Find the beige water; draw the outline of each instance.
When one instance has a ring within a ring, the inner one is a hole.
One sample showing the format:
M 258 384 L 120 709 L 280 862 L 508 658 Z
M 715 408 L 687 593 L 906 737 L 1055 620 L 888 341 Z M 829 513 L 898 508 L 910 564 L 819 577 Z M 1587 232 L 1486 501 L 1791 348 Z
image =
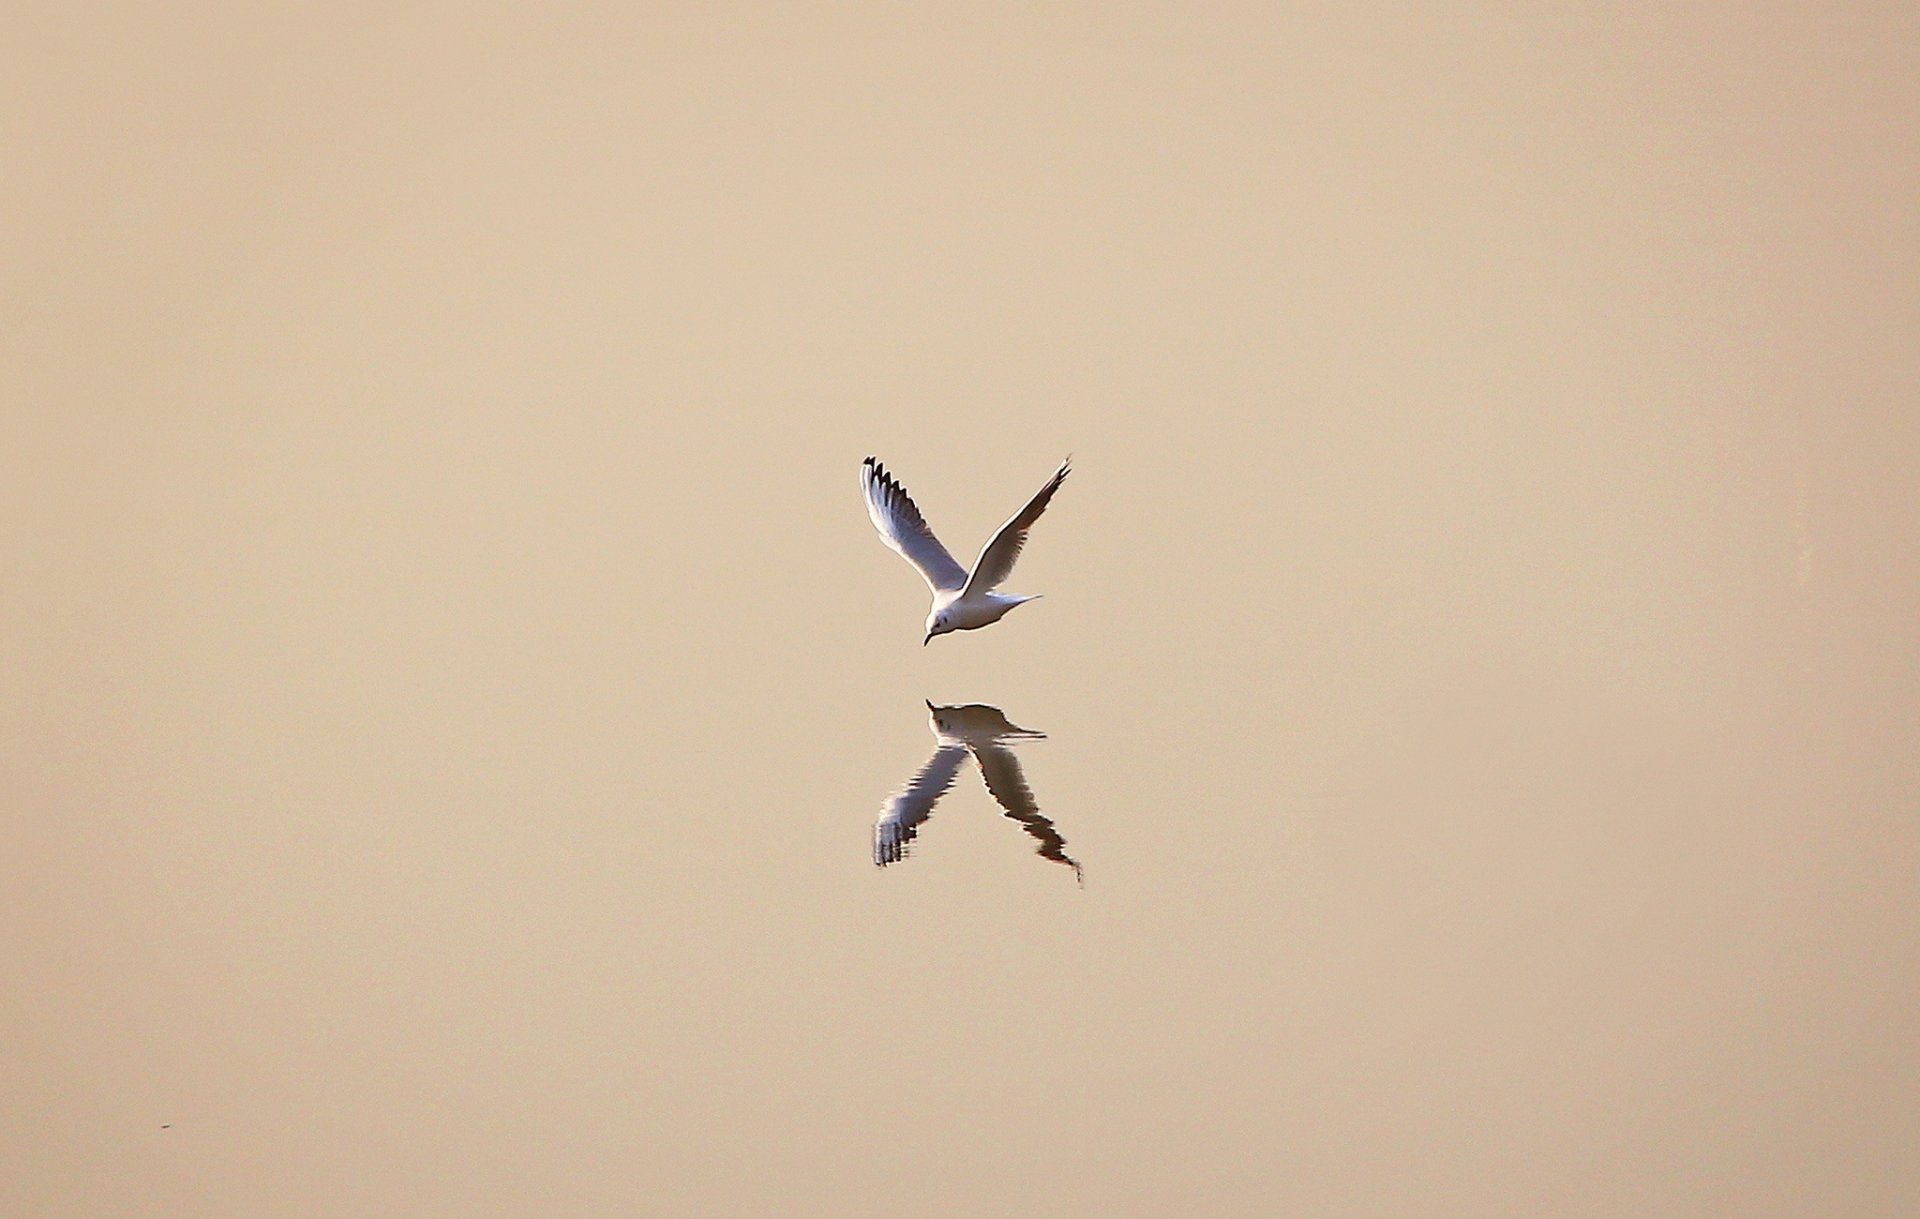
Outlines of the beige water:
M 1920 20 L 1912 6 L 1673 6 L 1549 16 L 1497 5 L 1279 11 L 1272 6 L 657 6 L 509 6 L 84 11 L 48 4 L 11 19 L 0 79 L 0 399 L 0 778 L 7 849 L 0 853 L 0 1212 L 18 1216 L 1125 1215 L 1888 1217 L 1920 1214 L 1920 514 L 1918 510 Z M 855 472 L 869 452 L 895 468 L 962 561 L 1069 451 L 1076 462 L 1008 586 L 1045 597 L 992 628 L 921 643 L 926 589 L 867 525 Z M 925 701 L 991 704 L 1048 739 L 1019 745 L 1026 780 L 1086 876 L 1083 889 L 964 772 L 899 866 L 873 867 L 873 819 L 932 751 Z

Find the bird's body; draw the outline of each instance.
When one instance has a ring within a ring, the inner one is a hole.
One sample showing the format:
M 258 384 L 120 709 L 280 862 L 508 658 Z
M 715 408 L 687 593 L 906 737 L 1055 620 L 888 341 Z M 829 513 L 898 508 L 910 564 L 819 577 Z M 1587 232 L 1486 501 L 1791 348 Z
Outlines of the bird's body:
M 971 596 L 964 589 L 954 593 L 936 593 L 930 617 L 937 622 L 944 622 L 947 630 L 977 629 L 994 623 L 1016 606 L 1037 599 L 1037 595 L 1016 595 L 987 592 Z M 934 630 L 932 621 L 928 629 L 934 633 L 945 633 Z
M 868 457 L 862 465 L 861 480 L 871 519 L 884 541 L 910 562 L 928 583 L 933 599 L 923 643 L 940 634 L 983 627 L 998 621 L 1016 606 L 1035 600 L 1037 596 L 999 593 L 993 590 L 1008 577 L 1029 531 L 1071 469 L 1066 461 L 1021 510 L 1006 522 L 983 549 L 971 572 L 961 567 L 932 532 L 904 488 L 874 457 Z

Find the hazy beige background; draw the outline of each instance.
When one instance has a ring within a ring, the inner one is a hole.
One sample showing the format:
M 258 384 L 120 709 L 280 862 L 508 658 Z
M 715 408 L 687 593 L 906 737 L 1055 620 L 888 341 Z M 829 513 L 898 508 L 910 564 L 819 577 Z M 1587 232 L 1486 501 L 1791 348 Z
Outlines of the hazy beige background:
M 9 16 L 2 69 L 0 779 L 5 805 L 0 1212 L 17 1216 L 1132 1215 L 1896 1217 L 1920 1213 L 1920 511 L 1915 510 L 1920 314 L 1920 20 L 1913 5 L 620 5 L 48 7 Z M 966 556 L 1066 451 L 1078 462 L 1011 585 L 1048 596 L 994 629 L 919 645 L 924 588 L 871 534 L 855 486 L 859 458 L 881 454 Z M 1039 798 L 1088 869 L 1081 892 L 963 777 L 900 869 L 871 867 L 871 817 L 930 751 L 921 698 L 991 701 L 1052 738 L 1022 751 Z

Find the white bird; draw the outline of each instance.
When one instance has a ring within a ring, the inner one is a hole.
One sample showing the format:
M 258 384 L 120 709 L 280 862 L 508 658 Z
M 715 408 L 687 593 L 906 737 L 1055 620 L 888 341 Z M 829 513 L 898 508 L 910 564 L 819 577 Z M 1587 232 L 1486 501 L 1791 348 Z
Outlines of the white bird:
M 1042 815 L 1015 755 L 1003 742 L 1044 739 L 1046 734 L 1014 726 L 1000 709 L 986 705 L 936 706 L 928 701 L 930 724 L 938 742 L 934 754 L 906 786 L 885 805 L 874 829 L 874 863 L 881 867 L 903 860 L 921 825 L 930 817 L 935 805 L 951 787 L 964 760 L 971 752 L 989 792 L 1009 818 L 1019 823 L 1037 842 L 1036 854 L 1072 868 L 1077 878 L 1082 876 L 1081 864 L 1065 853 L 1065 842 L 1051 820 Z
M 861 481 L 871 519 L 885 542 L 915 566 L 929 585 L 933 596 L 923 646 L 934 636 L 958 630 L 977 629 L 997 621 L 1013 608 L 1038 597 L 993 592 L 1010 574 L 1031 529 L 1070 470 L 1068 458 L 1026 505 L 1001 527 L 981 552 L 971 573 L 961 567 L 930 529 L 902 485 L 871 455 L 862 464 Z

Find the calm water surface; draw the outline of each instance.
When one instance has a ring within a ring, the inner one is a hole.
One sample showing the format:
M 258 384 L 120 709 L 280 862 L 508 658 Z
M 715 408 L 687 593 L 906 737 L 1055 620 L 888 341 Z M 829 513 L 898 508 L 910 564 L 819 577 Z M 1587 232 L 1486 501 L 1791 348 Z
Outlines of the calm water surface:
M 1907 1216 L 1918 1212 L 1920 679 L 1913 171 L 1920 37 L 1909 5 L 1794 16 L 1682 5 L 1654 16 L 1143 10 L 658 8 L 540 15 L 409 6 L 368 17 L 41 13 L 5 53 L 24 166 L 8 174 L 0 379 L 0 531 L 12 572 L 0 604 L 6 1016 L 0 1213 L 37 1216 L 728 1215 Z M 855 471 L 878 453 L 956 547 L 986 536 L 1068 451 L 1077 470 L 1037 526 L 1010 587 L 1046 597 L 992 628 L 921 642 L 926 590 L 867 524 Z

